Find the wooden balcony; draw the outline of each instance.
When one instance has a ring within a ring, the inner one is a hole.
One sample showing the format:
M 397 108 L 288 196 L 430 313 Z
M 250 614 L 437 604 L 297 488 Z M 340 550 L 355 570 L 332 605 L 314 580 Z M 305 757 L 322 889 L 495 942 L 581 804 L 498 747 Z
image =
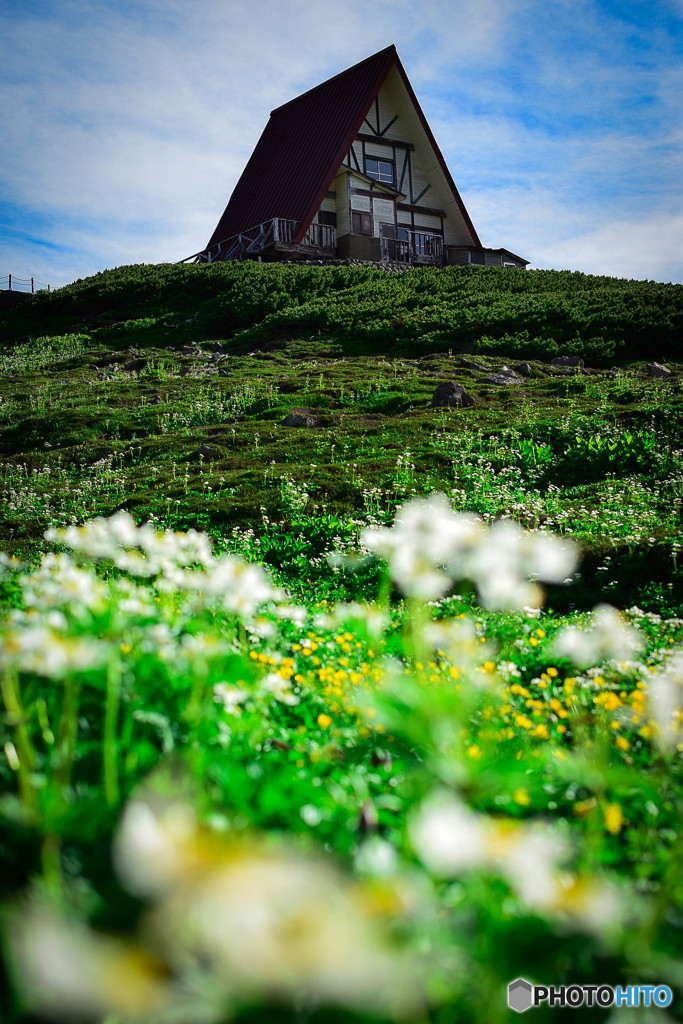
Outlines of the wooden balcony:
M 320 224 L 311 224 L 301 242 L 294 242 L 299 226 L 297 221 L 281 218 L 273 218 L 219 243 L 182 261 L 187 262 L 192 260 L 198 263 L 209 263 L 249 258 L 278 259 L 289 255 L 302 258 L 334 258 L 336 251 L 336 232 L 334 227 Z
M 444 260 L 443 240 L 442 236 L 425 231 L 408 229 L 400 229 L 406 238 L 382 238 L 381 243 L 382 258 L 394 262 L 402 262 L 410 264 L 443 264 Z

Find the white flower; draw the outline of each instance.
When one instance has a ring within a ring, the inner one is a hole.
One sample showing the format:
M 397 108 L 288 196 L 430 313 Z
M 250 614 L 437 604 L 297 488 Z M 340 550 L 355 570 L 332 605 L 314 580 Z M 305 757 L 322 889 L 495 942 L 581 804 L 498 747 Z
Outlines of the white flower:
M 27 607 L 43 609 L 65 607 L 77 612 L 83 608 L 95 611 L 104 607 L 107 599 L 107 587 L 93 572 L 77 567 L 67 554 L 45 554 L 42 559 L 39 569 L 21 579 L 24 600 Z
M 361 875 L 382 876 L 390 876 L 395 872 L 398 860 L 396 848 L 387 841 L 375 836 L 365 841 L 360 847 L 354 859 L 356 871 Z
M 492 830 L 488 842 L 488 853 L 492 863 L 507 879 L 520 898 L 530 907 L 541 910 L 552 908 L 558 897 L 558 864 L 567 857 L 569 850 L 565 840 L 556 832 L 546 825 L 532 825 L 509 830 Z
M 271 673 L 260 681 L 261 688 L 268 694 L 283 703 L 294 706 L 300 703 L 300 698 L 293 693 L 290 688 L 289 682 L 277 673 Z
M 429 600 L 443 596 L 456 579 L 471 579 L 477 587 L 481 602 L 491 607 L 504 608 L 537 605 L 542 597 L 539 587 L 530 578 L 553 582 L 563 580 L 574 568 L 576 557 L 574 545 L 547 535 L 527 533 L 511 521 L 498 521 L 489 530 L 477 517 L 453 512 L 444 494 L 435 494 L 427 499 L 413 499 L 399 510 L 393 528 L 367 529 L 361 533 L 361 544 L 376 555 L 386 559 L 391 577 L 407 595 Z
M 409 823 L 409 834 L 413 847 L 422 861 L 435 875 L 451 877 L 477 870 L 494 872 L 505 878 L 522 901 L 528 906 L 543 912 L 555 912 L 561 901 L 561 880 L 559 866 L 567 857 L 570 851 L 565 839 L 552 827 L 539 823 L 526 825 L 511 821 L 502 821 L 471 811 L 453 794 L 443 790 L 427 798 Z
M 189 805 L 179 802 L 172 802 L 155 809 L 143 799 L 132 799 L 126 807 L 114 843 L 114 862 L 120 877 L 130 892 L 139 896 L 156 896 L 177 884 L 196 867 L 194 856 L 194 846 L 197 829 L 196 815 Z
M 213 689 L 215 702 L 223 704 L 224 708 L 228 714 L 237 715 L 241 713 L 240 705 L 248 698 L 248 692 L 244 690 L 226 683 L 219 683 L 214 685 Z
M 576 627 L 565 627 L 556 634 L 551 647 L 552 656 L 569 659 L 580 668 L 598 664 L 611 659 L 623 659 L 640 650 L 643 646 L 641 636 L 638 631 L 628 625 L 620 613 L 610 605 L 602 604 L 594 608 L 591 616 L 592 624 L 589 629 L 580 630 Z
M 54 915 L 25 909 L 14 917 L 8 935 L 24 997 L 29 1005 L 50 1018 L 83 1019 L 151 1020 L 175 1003 L 174 994 L 150 957 L 135 947 L 110 937 L 98 934 L 72 922 L 67 922 Z
M 27 619 L 20 626 L 5 630 L 0 636 L 0 662 L 14 664 L 19 670 L 53 678 L 60 678 L 71 673 L 83 671 L 102 664 L 106 657 L 106 646 L 97 640 L 65 637 L 53 629 L 40 625 L 34 625 Z
M 462 548 L 474 543 L 483 525 L 474 517 L 454 514 L 444 494 L 435 494 L 426 499 L 415 499 L 403 505 L 397 514 L 393 528 L 367 529 L 361 533 L 361 544 L 378 556 L 387 560 L 392 577 L 408 595 L 426 599 L 442 597 L 451 586 L 451 578 L 441 567 L 456 560 Z
M 389 949 L 357 885 L 348 885 L 332 863 L 254 839 L 218 834 L 200 826 L 191 808 L 179 803 L 147 802 L 139 797 L 126 808 L 115 846 L 115 863 L 125 886 L 135 895 L 151 898 L 155 904 L 146 921 L 146 935 L 170 963 L 192 965 L 200 961 L 227 993 L 253 999 L 292 999 L 386 1011 L 417 1002 L 419 985 L 408 964 Z
M 657 726 L 657 741 L 663 749 L 672 748 L 683 741 L 683 650 L 678 649 L 672 656 L 662 669 L 649 680 L 647 694 L 649 711 Z
M 435 874 L 448 877 L 484 866 L 486 831 L 482 818 L 468 809 L 451 794 L 438 792 L 424 802 L 410 823 L 409 833 L 413 847 L 424 864 Z

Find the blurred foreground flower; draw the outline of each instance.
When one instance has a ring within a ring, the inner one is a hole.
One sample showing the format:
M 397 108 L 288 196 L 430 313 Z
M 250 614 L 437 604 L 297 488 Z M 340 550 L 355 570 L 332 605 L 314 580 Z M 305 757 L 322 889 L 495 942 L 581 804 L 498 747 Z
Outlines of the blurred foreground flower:
M 163 966 L 138 947 L 91 931 L 83 926 L 44 911 L 24 909 L 13 916 L 10 948 L 25 1000 L 33 1010 L 55 1019 L 101 1020 L 112 1014 L 122 1020 L 155 1021 L 163 1010 L 169 1008 L 176 995 L 165 977 Z
M 419 1002 L 420 985 L 407 960 L 393 947 L 376 917 L 374 902 L 361 883 L 351 885 L 329 861 L 300 853 L 281 842 L 257 837 L 235 838 L 201 828 L 189 804 L 138 799 L 128 803 L 115 844 L 115 862 L 123 883 L 132 893 L 153 903 L 144 930 L 165 962 L 177 971 L 190 962 L 207 964 L 231 997 L 286 1000 L 313 1005 L 339 1005 L 394 1014 L 414 1008 Z
M 475 871 L 491 872 L 503 877 L 527 907 L 543 916 L 549 916 L 579 929 L 600 932 L 612 926 L 618 919 L 619 904 L 616 894 L 610 886 L 597 879 L 584 880 L 560 868 L 572 852 L 564 837 L 546 823 L 521 824 L 510 820 L 498 820 L 470 810 L 456 796 L 445 790 L 436 792 L 421 804 L 408 829 L 412 844 L 421 861 L 437 876 L 448 878 Z
M 44 534 L 47 540 L 60 543 L 91 559 L 112 561 L 129 575 L 147 578 L 158 577 L 163 589 L 191 592 L 195 606 L 216 605 L 248 622 L 254 619 L 259 608 L 286 600 L 285 592 L 273 586 L 263 568 L 230 554 L 214 556 L 208 535 L 192 530 L 186 532 L 160 531 L 148 524 L 138 527 L 128 512 L 120 511 L 108 519 L 98 518 L 64 530 L 50 529 Z M 67 555 L 47 555 L 37 582 L 55 575 L 55 564 L 61 572 L 61 588 L 66 597 L 79 587 L 91 602 L 102 596 L 95 578 L 91 577 L 92 597 L 87 592 L 87 574 L 73 565 Z
M 52 627 L 35 624 L 30 614 L 22 618 L 16 617 L 13 621 L 17 624 L 0 631 L 0 667 L 13 666 L 24 672 L 28 672 L 51 678 L 60 678 L 65 675 L 80 672 L 102 664 L 106 659 L 106 645 L 97 639 L 64 636 Z
M 576 549 L 572 544 L 544 534 L 527 532 L 512 521 L 499 521 L 488 529 L 478 517 L 454 512 L 444 494 L 434 494 L 426 499 L 413 499 L 399 508 L 393 528 L 367 529 L 361 533 L 361 542 L 370 552 L 387 561 L 392 579 L 409 596 L 424 599 L 435 599 L 443 596 L 456 579 L 470 579 L 476 586 L 482 603 L 493 608 L 513 608 L 541 604 L 542 592 L 533 581 L 560 582 L 573 572 L 576 562 Z
M 629 658 L 643 647 L 639 632 L 628 625 L 619 611 L 608 605 L 602 604 L 595 607 L 591 614 L 591 627 L 582 631 L 575 626 L 562 628 L 555 636 L 550 651 L 553 656 L 559 658 L 566 658 L 582 669 L 608 660 Z
M 656 738 L 659 745 L 666 750 L 678 746 L 681 750 L 683 746 L 683 651 L 678 650 L 661 669 L 648 682 L 647 698 L 650 713 L 657 727 Z

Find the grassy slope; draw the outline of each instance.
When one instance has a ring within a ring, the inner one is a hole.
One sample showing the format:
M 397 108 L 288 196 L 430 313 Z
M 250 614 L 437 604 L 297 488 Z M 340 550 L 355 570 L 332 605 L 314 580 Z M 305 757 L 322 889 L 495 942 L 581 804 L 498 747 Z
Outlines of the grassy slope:
M 129 507 L 139 519 L 154 515 L 174 526 L 207 528 L 222 536 L 234 528 L 263 535 L 260 552 L 249 535 L 242 542 L 290 577 L 323 588 L 328 572 L 314 563 L 337 537 L 352 539 L 354 513 L 387 515 L 409 494 L 444 488 L 457 504 L 490 516 L 509 514 L 528 525 L 544 525 L 578 535 L 587 551 L 580 595 L 568 591 L 562 600 L 583 603 L 601 598 L 676 610 L 683 598 L 675 545 L 680 526 L 683 408 L 676 339 L 683 314 L 683 288 L 568 273 L 424 269 L 391 276 L 371 268 L 228 265 L 209 267 L 130 267 L 106 272 L 27 303 L 0 322 L 2 361 L 0 448 L 6 503 L 0 530 L 4 548 L 26 552 L 38 544 L 46 525 Z M 477 398 L 474 408 L 444 412 L 430 408 L 431 393 L 442 380 L 458 380 Z M 520 386 L 499 387 L 481 382 L 485 373 L 519 357 L 531 359 L 533 374 Z M 557 352 L 583 355 L 594 372 L 583 377 L 548 365 Z M 320 425 L 312 430 L 282 427 L 282 420 L 292 406 L 314 410 Z M 643 358 L 667 358 L 674 369 L 673 381 L 657 382 L 644 375 Z M 208 352 L 217 340 L 227 357 L 212 365 Z M 334 586 L 353 590 L 358 582 L 347 576 Z M 203 355 L 182 354 L 187 345 L 198 345 Z M 607 367 L 616 361 L 623 371 L 617 377 Z

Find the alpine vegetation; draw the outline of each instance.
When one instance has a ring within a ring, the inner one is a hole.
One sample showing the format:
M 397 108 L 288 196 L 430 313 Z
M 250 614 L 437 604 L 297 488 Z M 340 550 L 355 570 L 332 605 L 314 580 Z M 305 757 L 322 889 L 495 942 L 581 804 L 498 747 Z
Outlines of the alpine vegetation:
M 683 673 L 683 437 L 682 372 L 673 341 L 681 294 L 673 287 L 490 268 L 414 269 L 393 275 L 365 266 L 239 265 L 121 269 L 32 300 L 2 320 L 4 376 L 0 381 L 0 786 L 3 974 L 0 1016 L 11 1024 L 50 1020 L 104 1024 L 379 1024 L 460 1021 L 502 1024 L 536 992 L 657 991 L 681 1000 Z M 465 387 L 472 403 L 434 404 L 431 397 L 444 381 Z M 644 359 L 665 359 L 671 376 L 652 375 Z M 597 998 L 589 1009 L 597 1021 L 616 1018 Z M 539 1000 L 538 1020 L 553 1020 L 549 1001 Z

